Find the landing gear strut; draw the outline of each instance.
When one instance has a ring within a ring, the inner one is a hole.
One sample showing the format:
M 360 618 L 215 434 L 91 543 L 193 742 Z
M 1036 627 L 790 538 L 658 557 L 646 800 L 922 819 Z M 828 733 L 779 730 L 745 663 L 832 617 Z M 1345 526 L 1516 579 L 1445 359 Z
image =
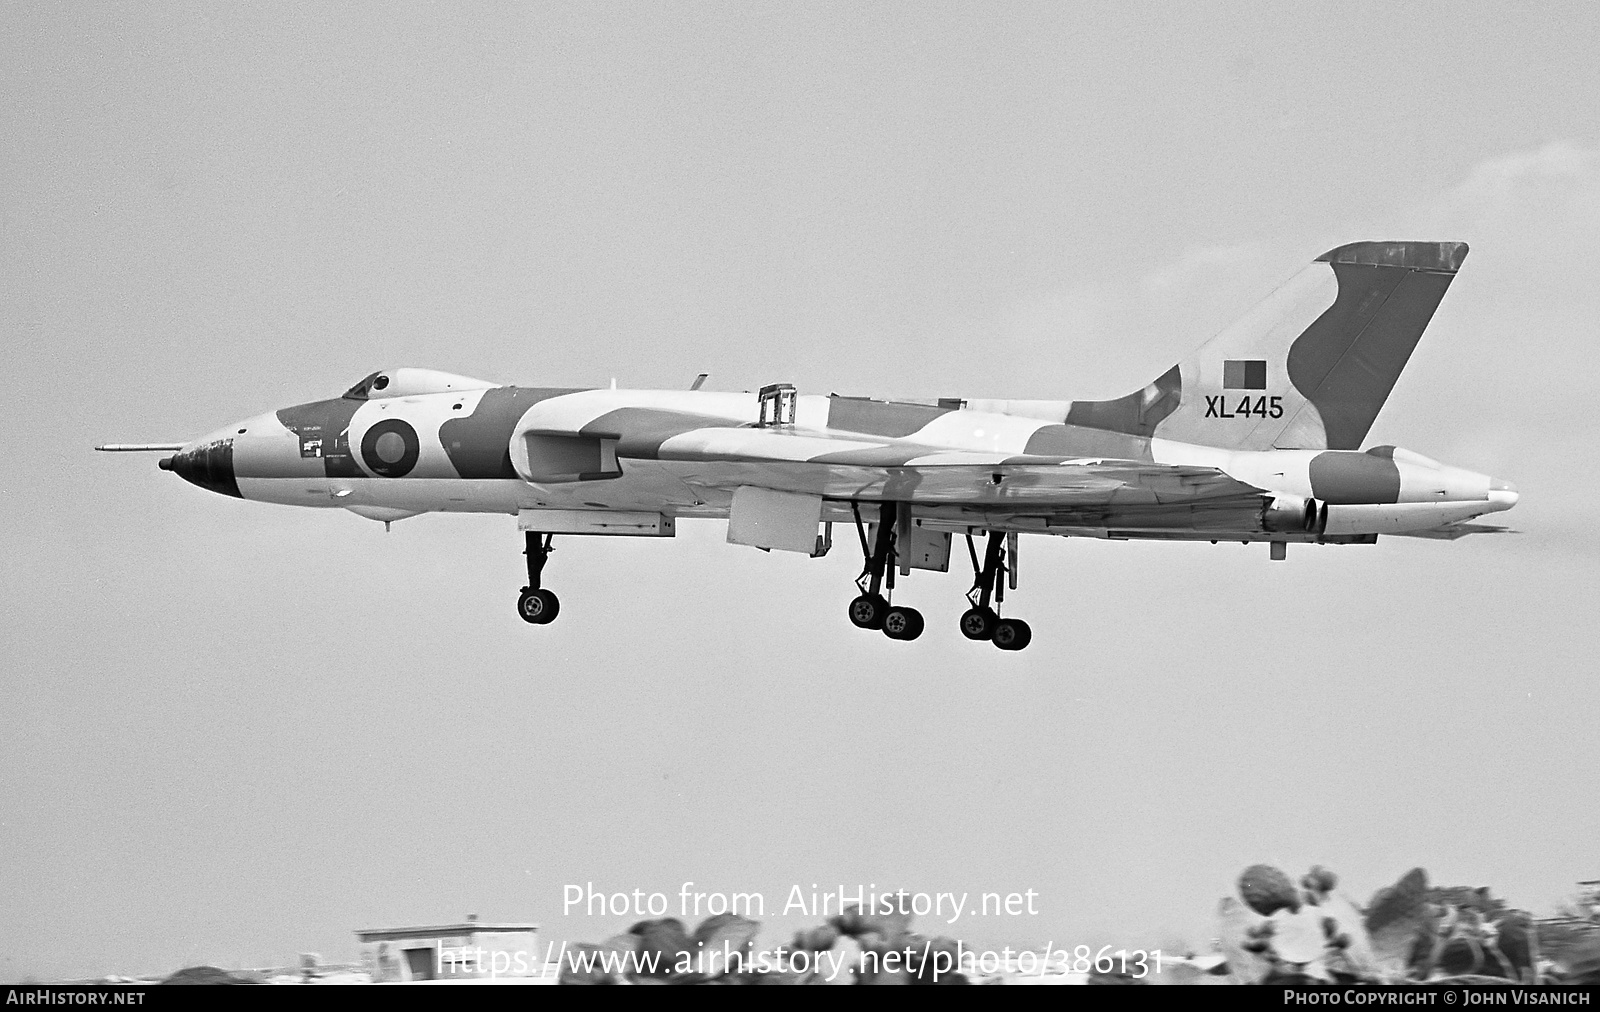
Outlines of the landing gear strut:
M 531 624 L 547 624 L 556 618 L 560 609 L 559 601 L 555 594 L 541 587 L 541 574 L 550 554 L 553 535 L 529 531 L 525 533 L 528 577 L 529 583 L 520 593 L 518 601 L 518 613 L 523 620 Z
M 974 585 L 967 595 L 972 606 L 960 617 L 960 630 L 970 640 L 990 640 L 1000 649 L 1010 651 L 1022 650 L 1031 642 L 1031 627 L 1021 619 L 1000 619 L 997 608 L 1003 603 L 1005 585 L 999 578 L 1002 573 L 1009 575 L 1015 562 L 1007 562 L 1006 535 L 1002 532 L 990 531 L 981 565 L 971 535 L 965 536 L 975 575 Z
M 884 502 L 881 507 L 875 538 L 870 546 L 858 505 L 852 502 L 851 507 L 865 562 L 863 571 L 856 582 L 861 594 L 849 604 L 850 621 L 859 628 L 881 630 L 890 639 L 910 641 L 918 638 L 923 631 L 925 622 L 920 612 L 913 608 L 891 605 L 890 601 L 895 583 L 895 547 L 900 508 L 898 503 Z

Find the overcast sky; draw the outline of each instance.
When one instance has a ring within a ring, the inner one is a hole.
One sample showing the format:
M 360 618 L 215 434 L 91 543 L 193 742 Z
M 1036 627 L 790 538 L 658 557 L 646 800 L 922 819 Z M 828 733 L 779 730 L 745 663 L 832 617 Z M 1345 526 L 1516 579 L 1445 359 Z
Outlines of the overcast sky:
M 562 916 L 563 888 L 761 891 L 769 943 L 816 919 L 775 915 L 792 884 L 1038 892 L 1038 915 L 965 921 L 940 930 L 976 944 L 1207 944 L 1217 900 L 1247 863 L 1329 864 L 1361 900 L 1414 865 L 1543 912 L 1600 871 L 1596 667 L 1596 235 L 1600 235 L 1599 10 L 1595 5 L 797 5 L 775 17 L 769 5 L 11 4 L 0 33 L 0 311 L 8 465 L 0 475 L 0 980 L 287 963 L 301 950 L 352 958 L 355 928 L 480 917 L 539 921 L 550 938 L 599 940 L 632 918 Z M 848 537 L 823 561 L 724 545 L 723 523 L 685 522 L 676 541 L 561 539 L 544 577 L 564 602 L 559 622 L 535 629 L 515 616 L 521 542 L 510 517 L 425 517 L 384 527 L 349 514 L 244 503 L 188 486 L 145 457 L 94 455 L 95 442 L 181 440 L 260 411 L 337 394 L 373 369 L 414 364 L 527 385 L 683 386 L 704 370 L 718 390 L 789 380 L 805 391 L 902 396 L 1108 397 L 1141 387 L 1322 251 L 1351 240 L 1468 240 L 1473 250 L 1370 436 L 1518 483 L 1517 535 L 1292 549 L 1276 564 L 1262 547 L 1025 540 L 1013 613 L 1033 623 L 1034 645 L 1018 655 L 962 640 L 955 627 L 969 577 L 918 573 L 901 585 L 929 626 L 914 645 L 855 630 L 844 614 L 860 559 Z

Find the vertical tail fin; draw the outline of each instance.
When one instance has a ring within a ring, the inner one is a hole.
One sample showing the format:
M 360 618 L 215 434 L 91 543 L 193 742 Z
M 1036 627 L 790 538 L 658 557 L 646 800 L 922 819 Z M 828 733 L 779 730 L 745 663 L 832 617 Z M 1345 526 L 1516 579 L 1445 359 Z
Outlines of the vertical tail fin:
M 1218 447 L 1259 450 L 1277 448 L 1358 449 L 1469 250 L 1464 242 L 1363 242 L 1341 246 L 1324 254 L 1192 355 L 1141 391 L 1110 401 L 1073 403 L 1067 423 Z

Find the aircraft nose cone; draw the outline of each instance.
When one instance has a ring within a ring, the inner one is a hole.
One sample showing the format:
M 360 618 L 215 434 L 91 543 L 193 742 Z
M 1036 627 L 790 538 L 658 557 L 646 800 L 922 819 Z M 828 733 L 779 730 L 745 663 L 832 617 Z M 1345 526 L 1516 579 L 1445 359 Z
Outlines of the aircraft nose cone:
M 202 444 L 187 446 L 171 457 L 163 459 L 157 463 L 164 470 L 170 470 L 189 482 L 205 489 L 238 498 L 242 498 L 234 472 L 232 439 L 225 438 Z
M 1500 510 L 1509 509 L 1516 505 L 1520 497 L 1517 487 L 1512 483 L 1501 480 L 1491 480 L 1488 497 L 1491 502 Z

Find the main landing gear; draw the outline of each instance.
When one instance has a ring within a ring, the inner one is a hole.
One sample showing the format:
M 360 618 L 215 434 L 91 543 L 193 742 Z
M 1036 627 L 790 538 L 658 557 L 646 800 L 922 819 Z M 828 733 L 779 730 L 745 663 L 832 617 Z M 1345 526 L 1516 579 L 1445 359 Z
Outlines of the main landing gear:
M 975 582 L 967 597 L 972 606 L 960 617 L 960 630 L 970 640 L 990 640 L 1000 649 L 1010 651 L 1023 650 L 1032 640 L 1031 628 L 1023 619 L 1000 619 L 997 608 L 1003 601 L 1005 585 L 999 578 L 1003 574 L 1010 575 L 1014 564 L 1006 561 L 1005 533 L 990 531 L 983 560 L 981 564 L 970 533 L 965 536 L 975 575 Z
M 541 574 L 550 554 L 553 536 L 530 531 L 525 533 L 528 577 L 529 584 L 521 590 L 518 600 L 518 613 L 523 620 L 531 624 L 548 624 L 556 618 L 560 609 L 559 601 L 554 593 L 541 587 Z
M 896 547 L 900 533 L 909 520 L 903 504 L 883 503 L 871 545 L 857 503 L 851 506 L 865 562 L 863 571 L 856 582 L 861 594 L 849 603 L 849 619 L 859 628 L 880 630 L 892 640 L 914 640 L 924 632 L 924 618 L 918 610 L 889 603 L 895 585 Z M 992 641 L 999 649 L 1010 651 L 1023 650 L 1032 640 L 1031 626 L 1019 619 L 1001 618 L 998 613 L 1008 581 L 1014 589 L 1014 549 L 1004 532 L 990 532 L 981 563 L 970 533 L 966 539 L 975 575 L 974 585 L 967 596 L 971 606 L 960 618 L 960 630 L 968 639 Z
M 859 628 L 881 630 L 890 640 L 916 640 L 922 634 L 925 624 L 922 614 L 914 608 L 892 605 L 890 601 L 895 583 L 895 546 L 899 516 L 899 505 L 885 501 L 882 505 L 874 543 L 869 546 L 866 529 L 861 519 L 859 507 L 852 503 L 856 527 L 865 561 L 864 570 L 856 582 L 862 593 L 849 604 L 850 621 Z

